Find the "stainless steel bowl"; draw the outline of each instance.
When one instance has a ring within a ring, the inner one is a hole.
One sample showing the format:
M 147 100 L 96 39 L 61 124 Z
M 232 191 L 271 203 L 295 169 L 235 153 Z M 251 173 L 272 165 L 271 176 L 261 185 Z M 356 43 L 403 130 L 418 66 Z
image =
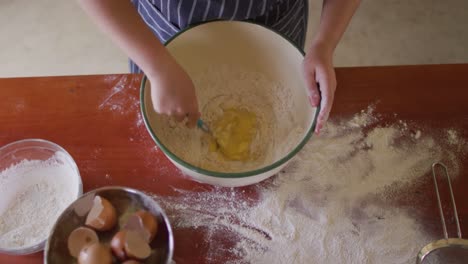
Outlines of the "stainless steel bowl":
M 152 254 L 144 263 L 170 263 L 172 259 L 174 244 L 172 229 L 167 216 L 157 202 L 147 195 L 140 191 L 125 187 L 112 186 L 100 188 L 89 192 L 83 195 L 66 209 L 57 220 L 51 232 L 45 248 L 44 257 L 44 263 L 75 263 L 76 261 L 69 253 L 67 243 L 69 234 L 76 228 L 84 225 L 86 216 L 92 205 L 93 200 L 96 195 L 102 196 L 110 201 L 116 209 L 119 219 L 117 227 L 110 231 L 98 233 L 101 242 L 108 243 L 119 227 L 123 225 L 130 214 L 141 209 L 147 210 L 157 217 L 158 223 L 158 231 L 156 236 L 151 244 L 151 248 L 155 249 Z

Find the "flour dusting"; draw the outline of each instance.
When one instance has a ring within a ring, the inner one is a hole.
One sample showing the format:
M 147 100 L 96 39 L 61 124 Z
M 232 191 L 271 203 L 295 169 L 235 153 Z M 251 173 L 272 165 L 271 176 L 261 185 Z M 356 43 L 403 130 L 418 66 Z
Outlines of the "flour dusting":
M 114 96 L 123 91 L 125 87 L 125 85 L 127 81 L 127 76 L 122 76 L 115 86 L 113 87 L 111 91 L 105 98 L 99 106 L 98 108 L 101 109 L 106 106 L 109 105 L 111 109 L 115 110 L 120 108 L 121 106 L 118 104 L 117 104 L 110 102 Z
M 279 175 L 254 187 L 255 195 L 245 193 L 245 189 L 234 189 L 217 187 L 204 191 L 192 191 L 178 190 L 179 196 L 155 197 L 167 210 L 176 229 L 187 228 L 203 230 L 205 242 L 208 246 L 206 259 L 208 263 L 219 263 L 227 253 L 231 257 L 230 263 L 415 263 L 416 253 L 426 244 L 436 238 L 428 235 L 406 209 L 393 207 L 391 202 L 400 189 L 428 175 L 433 162 L 441 160 L 451 168 L 457 168 L 455 155 L 448 155 L 442 141 L 425 133 L 410 134 L 408 130 L 418 131 L 403 121 L 381 127 L 371 108 L 346 120 L 330 121 L 320 137 L 314 137 L 306 146 Z M 457 169 L 450 171 L 454 178 L 458 173 Z M 228 241 L 226 245 L 220 242 L 220 237 Z
M 112 75 L 105 78 L 105 81 L 112 84 L 110 91 L 106 94 L 100 102 L 97 108 L 102 111 L 102 110 L 106 110 L 117 113 L 122 115 L 135 114 L 139 114 L 139 102 L 138 89 L 140 80 L 141 79 L 134 75 L 126 75 L 116 76 Z
M 459 138 L 458 133 L 457 131 L 453 129 L 449 129 L 447 132 L 447 136 L 448 142 L 452 145 L 456 145 L 460 143 L 460 139 Z
M 139 138 L 147 134 L 144 128 L 144 123 L 140 111 L 139 88 L 141 83 L 141 79 L 139 75 L 130 74 L 132 75 L 110 75 L 105 77 L 104 80 L 109 88 L 109 90 L 97 104 L 97 109 L 100 111 L 107 111 L 112 113 L 115 118 L 124 118 L 130 120 L 132 125 L 128 128 L 131 132 L 131 136 L 127 139 L 132 142 L 135 138 Z

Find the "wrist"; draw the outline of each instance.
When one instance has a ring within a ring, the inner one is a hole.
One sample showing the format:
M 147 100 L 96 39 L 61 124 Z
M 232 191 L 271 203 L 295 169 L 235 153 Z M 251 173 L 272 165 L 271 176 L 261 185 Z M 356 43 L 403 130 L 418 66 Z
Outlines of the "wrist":
M 331 42 L 323 39 L 317 38 L 313 40 L 309 49 L 309 52 L 322 54 L 328 57 L 332 57 L 334 52 L 335 46 L 330 43 Z
M 177 61 L 173 58 L 169 52 L 166 51 L 159 54 L 155 59 L 151 60 L 151 63 L 148 68 L 145 72 L 149 79 L 157 82 L 164 81 L 176 72 L 178 66 Z
M 171 57 L 169 53 L 164 49 L 160 49 L 156 51 L 154 51 L 152 55 L 151 53 L 151 59 L 146 60 L 147 64 L 146 67 L 142 67 L 143 71 L 148 75 L 152 77 L 155 77 L 163 73 L 167 67 L 170 63 Z

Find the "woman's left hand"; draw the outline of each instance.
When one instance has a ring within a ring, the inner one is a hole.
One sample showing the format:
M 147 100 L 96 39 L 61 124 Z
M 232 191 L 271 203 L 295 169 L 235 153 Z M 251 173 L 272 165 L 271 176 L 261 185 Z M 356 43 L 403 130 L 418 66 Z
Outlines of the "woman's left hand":
M 320 104 L 321 108 L 319 114 L 315 131 L 318 134 L 323 127 L 327 120 L 333 104 L 335 90 L 337 85 L 334 67 L 333 66 L 333 50 L 327 48 L 326 46 L 318 44 L 313 44 L 308 53 L 307 53 L 303 62 L 303 72 L 306 83 L 309 89 L 309 100 L 312 106 L 316 107 Z

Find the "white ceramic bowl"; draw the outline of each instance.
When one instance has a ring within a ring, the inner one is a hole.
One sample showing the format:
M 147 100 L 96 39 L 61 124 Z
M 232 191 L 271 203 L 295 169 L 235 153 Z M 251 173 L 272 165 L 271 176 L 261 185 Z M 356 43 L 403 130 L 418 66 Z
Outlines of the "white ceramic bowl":
M 73 175 L 63 175 L 68 179 L 62 179 L 73 186 L 73 192 L 69 193 L 69 199 L 75 201 L 82 193 L 82 183 L 77 165 L 68 152 L 58 145 L 52 142 L 40 139 L 26 139 L 11 143 L 0 148 L 0 173 L 24 160 L 37 160 L 44 161 L 52 159 L 62 163 L 67 166 L 74 172 Z M 34 183 L 34 178 L 20 181 L 9 181 L 8 186 L 0 186 L 0 215 L 6 210 L 10 200 L 15 198 L 17 193 Z M 37 244 L 16 248 L 0 248 L 0 253 L 15 255 L 25 255 L 40 251 L 44 248 L 48 235 L 47 233 Z M 41 208 L 36 209 L 41 211 Z M 32 220 L 37 222 L 37 219 Z
M 162 124 L 157 124 L 153 118 L 156 114 L 153 109 L 150 94 L 149 83 L 144 76 L 141 86 L 141 108 L 146 127 L 156 143 L 169 159 L 176 166 L 185 174 L 190 176 L 197 181 L 217 185 L 231 187 L 250 185 L 261 181 L 279 172 L 288 162 L 307 142 L 313 133 L 319 109 L 311 107 L 308 98 L 307 88 L 302 75 L 302 61 L 304 57 L 303 51 L 279 34 L 260 25 L 248 22 L 230 21 L 215 21 L 198 25 L 181 32 L 166 44 L 168 50 L 189 74 L 197 68 L 207 68 L 213 65 L 231 65 L 242 68 L 243 70 L 260 72 L 270 79 L 280 83 L 285 87 L 290 88 L 294 107 L 293 112 L 296 116 L 307 128 L 298 142 L 285 156 L 266 166 L 249 171 L 238 173 L 225 173 L 206 170 L 188 163 L 173 154 L 158 137 L 154 128 Z

